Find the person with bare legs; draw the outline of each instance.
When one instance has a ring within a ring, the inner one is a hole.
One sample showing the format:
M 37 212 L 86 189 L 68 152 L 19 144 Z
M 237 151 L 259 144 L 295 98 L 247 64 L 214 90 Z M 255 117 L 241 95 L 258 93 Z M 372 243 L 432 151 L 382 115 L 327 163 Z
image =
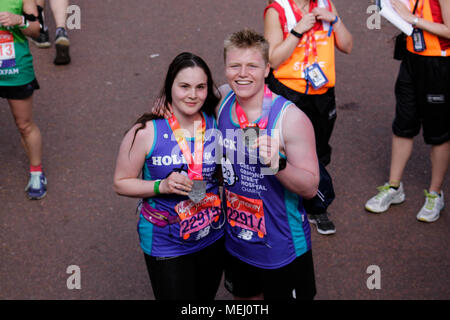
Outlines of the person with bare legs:
M 30 199 L 41 199 L 47 194 L 47 180 L 42 169 L 42 137 L 39 129 L 32 117 L 33 91 L 40 88 L 35 76 L 33 64 L 33 59 L 28 46 L 27 36 L 31 37 L 39 35 L 38 15 L 35 0 L 1 0 L 0 5 L 0 97 L 7 99 L 11 111 L 17 127 L 21 136 L 21 140 L 30 163 L 30 178 L 25 190 Z
M 66 30 L 67 10 L 69 4 L 69 0 L 49 0 L 56 26 L 55 41 L 56 55 L 54 61 L 54 65 L 64 65 L 69 64 L 71 60 L 69 52 L 70 44 L 69 38 Z M 49 36 L 48 26 L 45 23 L 44 9 L 45 7 L 45 0 L 36 0 L 39 14 L 39 20 L 41 27 L 39 36 L 31 39 L 36 46 L 40 48 L 47 48 L 51 47 Z
M 407 51 L 402 61 L 395 88 L 397 106 L 395 118 L 392 126 L 393 131 L 391 163 L 389 181 L 382 186 L 378 187 L 379 193 L 367 201 L 365 207 L 369 212 L 378 213 L 386 211 L 390 205 L 402 203 L 405 199 L 402 178 L 404 170 L 413 150 L 413 139 L 422 129 L 425 143 L 431 145 L 431 180 L 428 190 L 425 190 L 425 203 L 416 216 L 419 221 L 428 222 L 433 222 L 439 219 L 441 211 L 444 207 L 444 195 L 442 187 L 449 164 L 450 158 L 450 7 L 450 1 L 440 0 L 410 0 L 409 8 L 399 0 L 391 0 L 392 5 L 402 18 L 414 26 L 413 35 L 407 38 Z

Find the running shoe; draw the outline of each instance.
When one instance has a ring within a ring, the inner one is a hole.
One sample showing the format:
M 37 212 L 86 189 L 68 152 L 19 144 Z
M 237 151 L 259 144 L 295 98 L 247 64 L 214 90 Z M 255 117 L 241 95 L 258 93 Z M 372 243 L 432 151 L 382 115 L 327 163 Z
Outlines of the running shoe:
M 61 28 L 57 28 L 55 40 L 56 56 L 54 60 L 54 64 L 57 65 L 65 65 L 70 63 L 71 59 L 69 53 L 70 43 L 67 32 L 65 29 L 60 27 Z
M 439 195 L 438 193 L 434 192 L 429 193 L 427 190 L 424 190 L 425 198 L 425 203 L 419 212 L 416 217 L 419 221 L 428 222 L 433 222 L 439 219 L 440 215 L 440 211 L 444 208 L 444 194 L 442 190 Z
M 378 213 L 385 212 L 389 208 L 391 204 L 398 204 L 402 203 L 405 199 L 405 195 L 403 189 L 403 185 L 401 182 L 398 189 L 395 189 L 390 186 L 388 182 L 382 186 L 377 187 L 379 193 L 367 201 L 365 205 L 365 209 L 373 213 Z
M 335 226 L 332 221 L 328 218 L 328 214 L 327 213 L 323 213 L 321 214 L 308 214 L 308 221 L 316 226 L 318 233 L 325 235 L 334 234 L 336 231 Z
M 29 199 L 33 200 L 37 200 L 41 199 L 46 196 L 47 190 L 47 180 L 43 172 L 31 172 L 30 175 L 30 179 L 27 186 L 26 186 L 25 190 L 27 193 Z
M 31 42 L 40 48 L 48 48 L 52 45 L 51 44 L 49 40 L 49 33 L 48 28 L 42 28 L 41 27 L 39 36 L 35 38 L 30 38 Z

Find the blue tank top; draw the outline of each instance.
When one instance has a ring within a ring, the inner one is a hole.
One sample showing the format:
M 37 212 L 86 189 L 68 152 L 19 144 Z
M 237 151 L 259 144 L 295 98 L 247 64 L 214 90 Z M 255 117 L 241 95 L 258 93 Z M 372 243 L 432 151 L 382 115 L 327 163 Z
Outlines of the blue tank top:
M 141 247 L 146 254 L 158 257 L 172 257 L 192 253 L 204 248 L 219 239 L 223 234 L 222 219 L 218 219 L 220 212 L 220 201 L 218 204 L 218 186 L 214 174 L 217 164 L 216 160 L 218 140 L 216 136 L 217 126 L 214 118 L 203 114 L 206 120 L 206 127 L 203 158 L 203 166 L 202 170 L 203 178 L 207 183 L 206 189 L 207 195 L 197 206 L 193 206 L 193 202 L 186 196 L 176 195 L 162 195 L 144 199 L 155 209 L 168 212 L 173 216 L 177 216 L 177 210 L 183 208 L 193 215 L 189 218 L 165 227 L 159 227 L 146 220 L 141 213 L 138 225 L 138 230 Z M 187 163 L 177 143 L 167 120 L 163 119 L 153 120 L 154 130 L 154 141 L 151 150 L 147 156 L 143 169 L 143 180 L 149 180 L 164 179 L 174 171 L 187 175 Z M 192 153 L 194 150 L 194 138 L 186 138 Z M 215 206 L 210 205 L 216 199 Z
M 233 121 L 232 115 L 235 98 L 234 92 L 230 92 L 226 97 L 220 107 L 218 121 L 219 129 L 222 135 L 221 144 L 223 148 L 222 168 L 227 199 L 227 217 L 225 245 L 229 253 L 243 261 L 254 266 L 267 269 L 274 269 L 282 267 L 288 264 L 311 248 L 310 229 L 306 213 L 302 204 L 302 198 L 286 189 L 274 175 L 266 174 L 268 169 L 255 159 L 255 152 L 248 150 L 244 145 L 239 133 L 241 130 L 239 124 Z M 277 121 L 284 110 L 291 102 L 278 95 L 272 103 L 266 133 L 273 136 Z

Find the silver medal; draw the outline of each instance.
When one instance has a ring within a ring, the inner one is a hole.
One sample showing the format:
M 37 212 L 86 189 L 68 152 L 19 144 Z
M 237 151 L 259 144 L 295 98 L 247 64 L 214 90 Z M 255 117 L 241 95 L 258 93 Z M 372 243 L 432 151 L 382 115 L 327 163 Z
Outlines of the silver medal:
M 192 189 L 189 193 L 188 196 L 194 203 L 199 203 L 206 195 L 206 181 L 202 180 L 193 180 L 193 184 Z
M 243 138 L 245 146 L 248 148 L 254 144 L 259 135 L 260 129 L 260 128 L 256 126 L 254 127 L 247 127 L 242 129 L 243 134 Z

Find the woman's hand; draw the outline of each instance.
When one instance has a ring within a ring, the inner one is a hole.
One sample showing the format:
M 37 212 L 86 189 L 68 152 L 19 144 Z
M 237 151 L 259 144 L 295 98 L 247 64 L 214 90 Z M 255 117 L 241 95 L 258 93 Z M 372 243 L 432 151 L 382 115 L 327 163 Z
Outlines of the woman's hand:
M 313 9 L 312 12 L 315 16 L 316 19 L 329 22 L 331 23 L 331 22 L 335 21 L 335 20 L 337 16 L 332 12 L 331 12 L 325 8 L 321 8 L 317 7 Z
M 15 26 L 23 24 L 22 23 L 22 16 L 8 12 L 0 12 L 0 25 L 4 26 L 5 27 L 11 27 Z
M 177 194 L 187 196 L 192 189 L 193 182 L 189 178 L 182 174 L 177 172 L 172 172 L 167 178 L 162 180 L 159 186 L 159 190 L 161 194 Z
M 401 17 L 408 22 L 411 23 L 414 21 L 415 17 L 410 11 L 408 7 L 401 1 L 397 0 L 390 0 L 391 4 L 394 9 L 400 16 Z
M 302 34 L 309 31 L 314 25 L 316 21 L 316 17 L 313 13 L 309 13 L 303 16 L 303 17 L 296 25 L 293 29 L 298 33 Z

